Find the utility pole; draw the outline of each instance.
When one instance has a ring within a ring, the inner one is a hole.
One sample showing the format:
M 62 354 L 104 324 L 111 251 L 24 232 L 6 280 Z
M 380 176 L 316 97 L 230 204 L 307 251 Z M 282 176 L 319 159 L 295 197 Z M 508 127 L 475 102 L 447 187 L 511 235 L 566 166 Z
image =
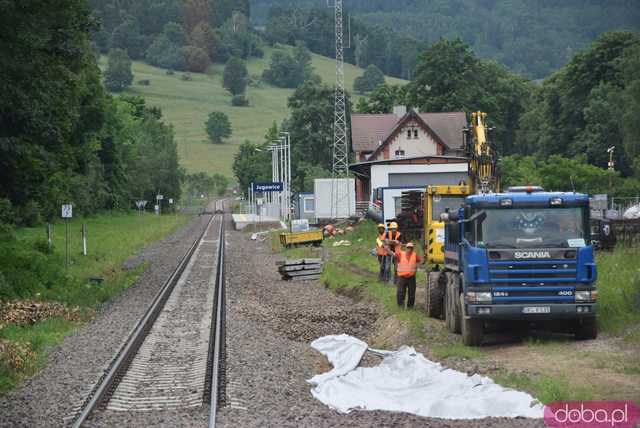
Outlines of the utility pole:
M 281 132 L 284 145 L 285 169 L 285 183 L 284 181 L 286 204 L 286 220 L 289 227 L 289 231 L 291 232 L 291 199 L 292 195 L 291 188 L 291 147 L 290 132 Z
M 345 91 L 344 86 L 344 55 L 343 32 L 343 0 L 334 0 L 336 63 L 336 78 L 334 108 L 334 130 L 332 154 L 333 155 L 332 176 L 332 217 L 337 218 L 339 214 L 339 207 L 346 202 L 347 206 L 347 211 L 350 211 L 350 205 L 349 196 L 350 191 L 348 183 L 344 183 L 344 179 L 348 178 L 349 166 L 349 154 L 347 132 Z
M 614 167 L 614 156 L 615 146 L 612 146 L 607 149 L 608 155 L 609 153 L 608 170 L 610 171 L 609 178 L 609 184 L 608 189 L 610 194 L 612 191 L 612 177 L 615 170 Z

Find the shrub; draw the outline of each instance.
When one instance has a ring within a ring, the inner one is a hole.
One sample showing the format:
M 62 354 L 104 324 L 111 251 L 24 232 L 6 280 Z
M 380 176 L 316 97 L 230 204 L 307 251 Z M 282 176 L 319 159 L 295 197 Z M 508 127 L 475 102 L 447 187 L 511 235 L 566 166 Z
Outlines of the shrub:
M 14 223 L 15 219 L 14 216 L 14 212 L 12 204 L 10 200 L 6 198 L 0 198 L 0 223 L 5 223 L 10 224 Z
M 1 223 L 0 221 L 0 242 L 7 242 L 15 239 L 15 232 L 14 228 L 11 224 L 5 223 Z
M 167 75 L 174 75 L 175 73 L 173 69 L 167 69 L 165 73 Z
M 237 95 L 233 96 L 231 102 L 232 106 L 239 106 L 241 107 L 250 105 L 249 104 L 249 100 L 242 94 Z
M 43 238 L 42 238 L 34 240 L 33 243 L 33 248 L 40 253 L 45 254 L 51 254 L 53 251 L 53 246 L 49 246 L 48 240 Z
M 38 203 L 34 201 L 28 201 L 24 206 L 19 208 L 16 217 L 16 221 L 19 225 L 32 227 L 37 225 L 42 222 L 41 209 Z
M 0 260 L 1 272 L 4 279 L 0 284 L 0 299 L 10 300 L 31 297 L 41 292 L 42 298 L 47 297 L 49 290 L 56 289 L 63 289 L 68 282 L 65 273 L 63 260 L 60 255 L 50 254 L 45 254 L 34 248 L 36 244 L 32 241 L 16 240 L 0 243 Z
M 191 81 L 193 80 L 191 74 L 188 72 L 181 74 L 181 80 L 186 81 Z
M 149 86 L 150 84 L 150 80 L 148 79 L 142 79 L 144 80 L 139 80 L 137 83 L 142 86 Z

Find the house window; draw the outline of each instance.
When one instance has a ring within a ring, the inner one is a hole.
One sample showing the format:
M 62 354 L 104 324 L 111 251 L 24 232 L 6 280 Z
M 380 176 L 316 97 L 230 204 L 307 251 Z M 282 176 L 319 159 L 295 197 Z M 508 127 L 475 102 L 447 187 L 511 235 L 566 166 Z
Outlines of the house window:
M 303 207 L 304 213 L 313 213 L 315 210 L 315 201 L 314 197 L 305 197 L 303 201 Z
M 414 128 L 413 133 L 414 138 L 417 139 L 418 137 L 418 129 L 416 128 Z
M 403 149 L 399 149 L 395 151 L 395 157 L 396 159 L 400 159 L 405 157 L 405 151 Z
M 407 139 L 411 139 L 412 137 L 412 131 L 413 130 L 409 129 L 407 131 Z
M 402 197 L 394 197 L 394 202 L 395 214 L 396 218 L 402 211 Z

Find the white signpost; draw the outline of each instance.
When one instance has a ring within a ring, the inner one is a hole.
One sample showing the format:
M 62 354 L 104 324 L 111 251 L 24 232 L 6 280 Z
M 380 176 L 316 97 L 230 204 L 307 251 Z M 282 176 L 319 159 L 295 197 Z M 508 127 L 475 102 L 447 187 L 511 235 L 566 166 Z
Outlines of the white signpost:
M 160 215 L 161 207 L 161 202 L 164 198 L 165 197 L 161 194 L 157 194 L 156 196 L 156 200 L 157 202 L 154 208 L 155 208 L 156 214 L 159 215 Z
M 61 216 L 65 222 L 65 261 L 66 269 L 69 265 L 69 236 L 68 219 L 72 217 L 72 204 L 62 204 L 61 211 Z

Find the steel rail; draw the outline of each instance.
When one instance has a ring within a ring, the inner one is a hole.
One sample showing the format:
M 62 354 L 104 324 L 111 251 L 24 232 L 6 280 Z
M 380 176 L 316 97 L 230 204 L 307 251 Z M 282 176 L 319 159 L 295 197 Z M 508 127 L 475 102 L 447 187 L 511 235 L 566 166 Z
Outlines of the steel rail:
M 215 428 L 218 405 L 222 397 L 219 389 L 222 383 L 221 377 L 222 373 L 220 363 L 220 357 L 224 353 L 225 337 L 224 325 L 225 319 L 225 238 L 224 213 L 220 226 L 218 245 L 218 258 L 216 282 L 215 286 L 214 317 L 211 321 L 216 323 L 212 328 L 211 336 L 212 350 L 210 400 L 210 409 L 209 428 Z
M 165 282 L 154 298 L 144 315 L 138 322 L 129 335 L 125 343 L 121 346 L 108 371 L 95 386 L 83 405 L 81 411 L 73 424 L 73 428 L 80 428 L 94 410 L 100 405 L 107 395 L 116 385 L 120 374 L 124 372 L 132 360 L 161 311 L 196 249 L 207 232 L 217 215 L 212 215 L 202 233 L 196 238 L 191 246 L 187 251 L 176 268 Z

